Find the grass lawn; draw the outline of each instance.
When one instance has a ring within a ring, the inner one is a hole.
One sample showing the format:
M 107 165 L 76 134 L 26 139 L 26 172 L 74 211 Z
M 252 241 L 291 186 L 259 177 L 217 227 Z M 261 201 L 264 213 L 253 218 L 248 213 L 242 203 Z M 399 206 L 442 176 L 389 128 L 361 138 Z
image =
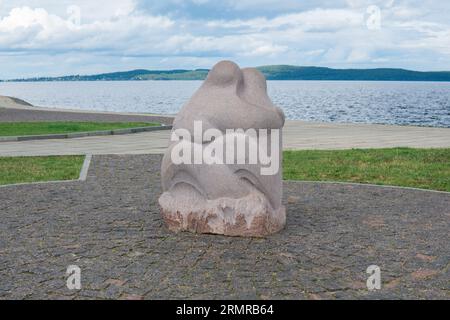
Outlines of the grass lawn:
M 312 151 L 314 150 L 296 151 L 284 151 L 284 179 L 291 180 L 318 181 L 329 181 L 352 182 L 423 188 L 450 192 L 450 149 L 423 149 L 401 148 L 392 148 L 388 149 L 365 149 Z
M 412 187 L 445 191 L 450 192 L 450 149 L 427 149 L 394 148 L 390 149 L 366 149 L 311 151 L 284 151 L 284 179 L 291 180 L 353 182 Z M 0 157 L 0 185 L 25 182 L 78 179 L 85 156 L 49 156 L 47 157 Z
M 0 185 L 19 183 L 58 180 L 67 180 L 78 179 L 84 160 L 85 156 L 41 156 L 39 157 L 0 157 Z
M 106 122 L 0 122 L 0 136 L 20 136 L 31 135 L 54 134 L 71 133 L 82 132 L 97 131 L 119 129 L 138 127 L 153 126 L 160 125 L 157 123 L 135 122 L 118 122 L 114 123 Z

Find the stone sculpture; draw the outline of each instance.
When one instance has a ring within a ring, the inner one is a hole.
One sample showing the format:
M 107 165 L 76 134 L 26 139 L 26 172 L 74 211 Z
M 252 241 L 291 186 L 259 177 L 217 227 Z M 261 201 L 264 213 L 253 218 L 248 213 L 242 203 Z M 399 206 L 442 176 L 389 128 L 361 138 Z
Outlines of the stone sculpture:
M 267 94 L 266 81 L 263 75 L 254 68 L 240 69 L 234 62 L 222 61 L 215 65 L 202 85 L 177 115 L 173 124 L 171 142 L 163 158 L 161 171 L 163 192 L 159 200 L 163 217 L 169 229 L 173 231 L 187 231 L 235 236 L 264 236 L 278 231 L 284 227 L 286 218 L 285 209 L 281 202 L 282 192 L 281 159 L 281 130 L 284 124 L 284 115 L 282 110 L 273 105 Z M 245 154 L 240 154 L 238 145 L 245 146 Z

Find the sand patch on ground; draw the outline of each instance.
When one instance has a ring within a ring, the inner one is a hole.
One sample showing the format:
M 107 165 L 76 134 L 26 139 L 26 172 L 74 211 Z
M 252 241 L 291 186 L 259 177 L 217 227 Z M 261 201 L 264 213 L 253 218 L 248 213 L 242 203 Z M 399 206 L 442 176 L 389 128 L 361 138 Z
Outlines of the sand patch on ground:
M 114 122 L 156 122 L 167 125 L 171 125 L 173 117 L 166 115 L 143 114 L 116 112 L 103 112 L 84 110 L 78 110 L 54 108 L 48 108 L 35 106 L 27 102 L 17 98 L 4 96 L 0 96 L 0 122 L 17 122 L 40 121 L 47 121 L 54 122 L 61 121 Z
M 19 108 L 21 109 L 33 107 L 33 105 L 23 100 L 17 98 L 5 96 L 1 96 L 0 94 L 0 108 Z

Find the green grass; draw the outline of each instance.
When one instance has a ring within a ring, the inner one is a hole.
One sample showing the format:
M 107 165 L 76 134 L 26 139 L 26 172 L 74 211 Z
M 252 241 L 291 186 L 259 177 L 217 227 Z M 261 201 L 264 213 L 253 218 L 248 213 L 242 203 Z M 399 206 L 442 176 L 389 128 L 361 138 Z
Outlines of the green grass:
M 450 192 L 450 149 L 427 149 L 394 148 L 390 149 L 366 149 L 311 151 L 284 151 L 284 179 L 291 180 L 355 182 L 420 188 L 445 191 Z M 0 185 L 16 183 L 58 180 L 78 179 L 85 156 L 49 156 L 47 157 L 0 157 Z
M 291 180 L 318 181 L 332 181 L 365 183 L 430 189 L 450 192 L 450 149 L 423 149 L 401 148 L 393 148 L 389 149 L 365 149 L 313 151 L 314 150 L 296 151 L 284 151 L 284 179 Z
M 113 122 L 115 123 L 107 122 L 0 122 L 0 136 L 19 136 L 32 135 L 55 134 L 71 133 L 108 130 L 129 128 L 138 127 L 153 126 L 160 125 L 157 123 L 135 122 Z
M 0 185 L 19 183 L 37 182 L 59 180 L 67 180 L 78 179 L 84 160 L 85 156 L 41 156 L 37 157 L 0 157 Z

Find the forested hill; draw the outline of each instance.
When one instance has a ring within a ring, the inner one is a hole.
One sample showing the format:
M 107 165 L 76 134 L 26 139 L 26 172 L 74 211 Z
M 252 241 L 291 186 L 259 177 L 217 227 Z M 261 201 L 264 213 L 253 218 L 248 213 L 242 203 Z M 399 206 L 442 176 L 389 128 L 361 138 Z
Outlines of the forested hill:
M 305 67 L 281 65 L 263 66 L 258 68 L 268 79 L 273 80 L 362 80 L 385 81 L 450 81 L 450 72 L 423 72 L 400 69 L 389 68 L 367 69 L 336 69 L 320 67 Z
M 269 80 L 349 80 L 372 81 L 450 81 L 450 72 L 446 71 L 438 72 L 424 72 L 390 68 L 366 69 L 335 69 L 323 67 L 308 67 L 284 65 L 274 65 L 257 67 L 266 77 Z M 7 81 L 110 81 L 143 80 L 203 80 L 208 74 L 208 69 L 182 70 L 184 69 L 172 70 L 151 70 L 139 69 L 130 71 L 118 72 L 90 75 L 74 75 L 58 77 L 45 77 L 9 80 Z

